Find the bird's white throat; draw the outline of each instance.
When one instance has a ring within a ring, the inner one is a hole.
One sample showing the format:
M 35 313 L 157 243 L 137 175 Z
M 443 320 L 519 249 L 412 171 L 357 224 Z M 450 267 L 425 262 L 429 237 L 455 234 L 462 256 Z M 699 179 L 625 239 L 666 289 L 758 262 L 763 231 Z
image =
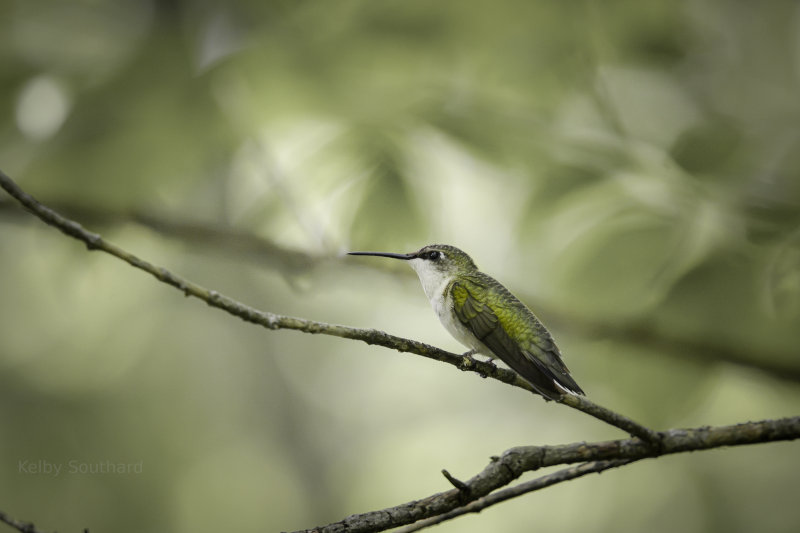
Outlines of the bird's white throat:
M 421 282 L 424 291 L 438 315 L 440 312 L 440 307 L 443 303 L 445 290 L 452 279 L 452 273 L 443 270 L 431 262 L 418 258 L 409 260 L 410 266 L 415 270 Z

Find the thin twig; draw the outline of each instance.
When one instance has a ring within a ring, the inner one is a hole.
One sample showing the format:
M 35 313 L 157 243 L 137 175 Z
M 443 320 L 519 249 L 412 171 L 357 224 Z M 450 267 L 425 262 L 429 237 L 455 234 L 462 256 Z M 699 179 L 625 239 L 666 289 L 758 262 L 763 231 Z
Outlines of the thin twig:
M 4 173 L 0 170 L 0 186 L 32 213 L 43 221 L 85 244 L 89 250 L 99 250 L 112 255 L 152 275 L 160 281 L 176 288 L 185 294 L 202 300 L 210 306 L 223 310 L 244 320 L 273 330 L 286 329 L 363 341 L 368 344 L 384 346 L 398 351 L 412 353 L 453 365 L 464 371 L 468 370 L 532 392 L 533 388 L 513 371 L 496 367 L 494 364 L 451 353 L 423 343 L 388 334 L 379 330 L 355 328 L 260 311 L 214 291 L 201 286 L 174 274 L 165 268 L 156 266 L 104 239 L 99 234 L 88 231 L 77 222 L 66 218 L 29 195 Z M 595 404 L 586 399 L 565 395 L 560 402 L 657 445 L 659 441 L 657 433 L 623 416 Z
M 656 446 L 661 446 L 662 435 L 660 433 L 650 429 L 624 416 L 592 402 L 585 397 L 567 393 L 563 394 L 559 402 L 590 415 L 609 424 L 624 430 L 633 436 L 638 437 Z
M 634 462 L 633 458 L 624 460 L 602 461 L 594 461 L 563 469 L 553 473 L 504 489 L 500 490 L 478 499 L 462 507 L 457 508 L 449 512 L 416 522 L 408 526 L 395 530 L 394 533 L 412 533 L 470 513 L 478 513 L 487 508 L 507 500 L 563 482 L 578 478 L 593 473 L 598 473 Z

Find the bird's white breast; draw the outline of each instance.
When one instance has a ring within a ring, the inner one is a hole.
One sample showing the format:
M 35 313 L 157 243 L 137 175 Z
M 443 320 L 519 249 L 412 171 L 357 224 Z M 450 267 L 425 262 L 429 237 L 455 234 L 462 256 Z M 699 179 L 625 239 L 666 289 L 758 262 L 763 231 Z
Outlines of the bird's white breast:
M 448 332 L 458 341 L 465 346 L 491 357 L 495 357 L 457 318 L 453 310 L 452 296 L 446 292 L 452 280 L 452 275 L 439 269 L 428 261 L 420 259 L 413 259 L 408 262 L 416 272 L 421 282 L 423 289 L 440 321 Z

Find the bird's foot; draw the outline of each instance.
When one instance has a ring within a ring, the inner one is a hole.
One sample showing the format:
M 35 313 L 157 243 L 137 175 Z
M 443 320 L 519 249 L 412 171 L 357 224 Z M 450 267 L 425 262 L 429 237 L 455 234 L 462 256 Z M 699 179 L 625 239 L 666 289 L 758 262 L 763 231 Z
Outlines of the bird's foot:
M 480 362 L 472 356 L 477 353 L 477 350 L 470 350 L 461 354 L 461 359 L 459 367 L 461 370 L 468 371 L 474 371 L 476 366 Z
M 462 358 L 462 367 L 466 367 L 468 369 L 474 369 L 476 365 L 480 363 L 485 365 L 489 365 L 493 372 L 497 368 L 493 361 L 491 357 L 488 357 L 487 360 L 483 361 L 474 357 L 478 352 L 477 350 L 473 349 L 468 351 L 461 354 Z M 483 378 L 487 378 L 488 374 L 484 372 L 479 372 L 479 375 Z

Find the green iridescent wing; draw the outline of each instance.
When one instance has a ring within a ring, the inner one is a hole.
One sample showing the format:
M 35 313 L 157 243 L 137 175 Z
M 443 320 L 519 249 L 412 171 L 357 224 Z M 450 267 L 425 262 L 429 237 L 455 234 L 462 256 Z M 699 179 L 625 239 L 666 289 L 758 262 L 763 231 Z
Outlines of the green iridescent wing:
M 584 393 L 570 376 L 549 333 L 533 314 L 518 300 L 494 280 L 486 276 L 485 280 L 462 279 L 453 283 L 450 288 L 455 314 L 459 321 L 498 357 L 534 386 L 539 393 L 548 398 L 557 400 L 563 392 L 554 384 L 558 383 L 569 390 L 580 394 Z M 487 296 L 489 290 L 502 291 L 501 298 Z M 504 318 L 502 323 L 499 314 Z

